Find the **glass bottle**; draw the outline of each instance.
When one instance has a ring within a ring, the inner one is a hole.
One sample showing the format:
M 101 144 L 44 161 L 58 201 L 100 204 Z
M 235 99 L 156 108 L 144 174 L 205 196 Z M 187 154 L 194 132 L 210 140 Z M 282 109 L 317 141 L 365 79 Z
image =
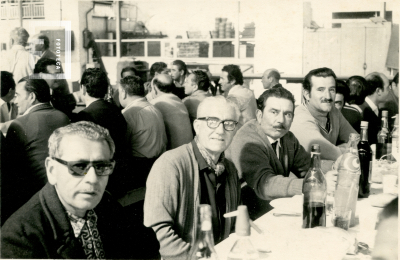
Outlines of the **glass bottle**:
M 361 141 L 357 144 L 359 157 L 361 167 L 361 171 L 358 198 L 365 198 L 369 196 L 370 190 L 370 184 L 369 180 L 370 176 L 370 172 L 372 169 L 372 152 L 368 140 L 368 121 L 361 121 Z
M 206 204 L 201 204 L 198 208 L 198 220 L 196 238 L 195 242 L 193 244 L 189 253 L 189 259 L 193 260 L 202 259 L 214 259 L 214 260 L 218 259 L 216 252 L 214 248 L 214 241 L 212 229 L 212 215 L 211 206 Z
M 321 170 L 320 153 L 320 146 L 317 144 L 313 144 L 311 150 L 311 164 L 309 169 L 304 179 L 303 184 L 302 191 L 304 195 L 303 210 L 303 221 L 302 228 L 311 228 L 319 226 L 326 227 L 326 218 L 325 205 L 327 193 L 327 185 L 325 177 Z
M 350 226 L 355 226 L 355 216 L 356 206 L 358 195 L 359 183 L 361 171 L 360 167 L 360 163 L 358 155 L 358 143 L 360 138 L 359 134 L 351 133 L 349 139 L 349 144 L 347 148 L 345 153 L 337 159 L 340 160 L 337 170 L 338 172 L 338 177 L 336 185 L 335 196 L 335 207 L 339 207 L 348 209 L 352 211 L 351 217 Z
M 399 132 L 398 128 L 399 124 L 399 116 L 400 115 L 396 114 L 395 119 L 394 126 L 390 135 L 391 136 L 392 146 L 391 145 L 392 151 L 392 160 L 394 160 L 398 161 L 398 157 L 400 152 L 399 149 Z
M 235 226 L 235 231 L 238 238 L 232 247 L 228 255 L 227 260 L 254 260 L 259 259 L 258 252 L 253 245 L 249 238 L 250 234 L 250 221 L 247 206 L 241 204 L 238 208 L 238 213 Z
M 384 110 L 383 112 L 382 110 L 382 124 L 381 129 L 378 133 L 377 137 L 376 152 L 376 159 L 380 160 L 383 156 L 391 153 L 391 143 L 389 139 L 389 135 L 388 120 L 388 111 Z

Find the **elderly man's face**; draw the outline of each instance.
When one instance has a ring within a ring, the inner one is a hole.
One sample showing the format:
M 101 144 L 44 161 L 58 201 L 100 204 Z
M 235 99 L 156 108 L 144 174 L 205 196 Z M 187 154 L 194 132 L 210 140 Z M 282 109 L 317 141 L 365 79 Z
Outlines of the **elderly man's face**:
M 320 112 L 330 112 L 332 108 L 335 99 L 336 91 L 336 84 L 335 80 L 332 76 L 326 77 L 319 77 L 311 76 L 311 93 L 306 92 L 306 97 L 309 101 L 308 105 L 312 107 L 316 110 Z
M 383 92 L 380 88 L 379 94 L 380 92 L 379 99 L 380 103 L 386 103 L 384 102 L 388 101 L 389 95 L 390 84 L 388 78 L 383 74 L 381 74 L 381 77 L 384 83 L 384 87 Z
M 218 156 L 227 149 L 231 142 L 236 132 L 237 127 L 232 131 L 228 131 L 224 129 L 223 124 L 224 123 L 220 123 L 218 127 L 214 129 L 207 126 L 207 121 L 203 120 L 195 120 L 194 124 L 194 128 L 199 141 L 210 154 Z M 217 118 L 221 120 L 229 120 L 238 121 L 239 117 L 233 108 L 227 104 L 213 104 L 215 105 L 210 105 L 199 114 L 198 117 L 213 117 Z
M 67 210 L 76 215 L 82 217 L 86 214 L 86 211 L 95 208 L 101 200 L 108 181 L 109 176 L 100 176 L 96 175 L 94 168 L 90 168 L 85 176 L 74 176 L 69 173 L 67 166 L 47 157 L 46 162 L 46 167 L 48 179 L 50 184 L 54 185 L 56 189 L 61 202 Z M 62 140 L 59 147 L 60 155 L 59 159 L 66 161 L 109 161 L 112 157 L 108 144 L 104 141 L 101 142 L 87 139 L 76 135 L 66 135 Z
M 337 93 L 335 97 L 335 107 L 339 110 L 341 110 L 343 108 L 344 104 L 344 98 L 343 94 L 341 94 Z
M 266 101 L 264 111 L 257 110 L 257 120 L 266 135 L 270 137 L 275 140 L 285 135 L 289 130 L 291 126 L 293 119 L 293 109 L 294 109 L 292 101 L 285 98 L 269 97 Z

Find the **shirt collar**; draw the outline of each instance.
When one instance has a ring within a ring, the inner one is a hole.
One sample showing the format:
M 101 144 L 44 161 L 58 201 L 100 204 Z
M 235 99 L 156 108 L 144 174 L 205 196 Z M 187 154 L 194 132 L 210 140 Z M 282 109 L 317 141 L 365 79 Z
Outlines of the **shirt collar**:
M 378 112 L 379 114 L 378 109 L 378 108 L 372 100 L 367 96 L 365 99 L 365 102 L 370 106 L 372 110 L 376 113 Z
M 282 146 L 280 144 L 280 138 L 279 138 L 275 140 L 267 135 L 267 137 L 270 143 L 271 144 L 277 141 L 277 147 L 278 147 Z
M 37 104 L 36 104 L 27 109 L 23 115 L 24 115 L 28 114 L 34 107 L 44 104 L 43 103 L 39 103 Z
M 70 222 L 74 232 L 74 235 L 76 238 L 79 237 L 80 234 L 86 222 L 87 221 L 83 218 L 77 216 L 73 214 L 68 211 L 67 212 L 68 218 Z
M 193 152 L 194 150 L 195 157 L 198 163 L 200 171 L 205 169 L 209 167 L 208 163 L 205 160 L 201 154 L 199 150 L 195 141 L 196 140 L 192 140 Z
M 136 103 L 146 101 L 146 98 L 144 97 L 140 97 L 142 98 L 138 98 L 130 102 L 121 112 L 123 113 L 130 108 L 136 104 Z

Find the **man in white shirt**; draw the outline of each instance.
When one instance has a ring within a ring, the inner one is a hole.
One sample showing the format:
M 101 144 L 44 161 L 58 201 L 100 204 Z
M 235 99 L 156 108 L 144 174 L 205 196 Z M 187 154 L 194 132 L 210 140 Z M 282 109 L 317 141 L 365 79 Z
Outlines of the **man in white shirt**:
M 370 144 L 376 144 L 377 140 L 377 135 L 381 126 L 381 117 L 379 109 L 379 105 L 385 103 L 389 96 L 389 80 L 384 74 L 376 72 L 372 72 L 366 76 L 366 80 L 368 83 L 366 87 L 366 91 L 367 95 L 364 103 L 360 107 L 363 111 L 362 113 L 363 121 L 369 121 L 368 136 L 368 140 Z
M 2 67 L 1 71 L 8 71 L 14 75 L 14 80 L 17 84 L 21 78 L 31 75 L 33 71 L 35 63 L 34 56 L 25 50 L 29 36 L 28 32 L 22 27 L 18 27 L 11 31 L 10 37 L 12 40 L 12 48 L 4 53 L 1 60 Z

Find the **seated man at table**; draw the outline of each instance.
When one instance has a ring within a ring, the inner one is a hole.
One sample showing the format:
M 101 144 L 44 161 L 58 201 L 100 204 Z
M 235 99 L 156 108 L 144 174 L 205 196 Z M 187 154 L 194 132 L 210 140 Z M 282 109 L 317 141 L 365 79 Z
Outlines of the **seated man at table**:
M 287 197 L 302 194 L 303 178 L 310 165 L 310 154 L 302 147 L 297 139 L 289 130 L 292 123 L 295 102 L 292 93 L 280 86 L 275 86 L 263 93 L 257 101 L 257 119 L 247 122 L 237 133 L 232 142 L 230 149 L 230 156 L 237 169 L 242 182 L 248 184 L 242 188 L 242 203 L 248 206 L 250 216 L 253 220 L 270 210 L 269 201 L 274 198 Z M 330 189 L 334 189 L 334 180 L 330 180 Z M 291 171 L 296 176 L 290 177 L 289 175 Z
M 197 212 L 198 204 L 209 204 L 212 208 L 212 224 L 215 244 L 228 237 L 234 226 L 232 219 L 223 217 L 224 213 L 236 210 L 240 200 L 240 186 L 236 169 L 233 164 L 224 158 L 224 152 L 232 141 L 238 121 L 240 113 L 237 105 L 221 96 L 216 97 L 208 97 L 199 105 L 197 118 L 194 122 L 194 128 L 196 132 L 196 136 L 193 141 L 163 154 L 154 164 L 147 181 L 144 208 L 144 224 L 148 227 L 152 227 L 155 232 L 160 243 L 160 252 L 163 259 L 187 259 L 191 244 L 195 241 Z
M 2 228 L 1 239 L 1 258 L 82 259 L 129 258 L 133 259 L 153 257 L 157 257 L 158 244 L 153 233 L 148 236 L 144 236 L 146 228 L 139 224 L 134 231 L 123 214 L 121 206 L 105 191 L 109 176 L 113 171 L 115 163 L 112 159 L 115 149 L 114 143 L 106 129 L 91 122 L 78 122 L 55 130 L 49 140 L 49 155 L 45 163 L 49 182 L 24 205 L 8 219 Z
M 307 74 L 303 82 L 303 95 L 305 98 L 305 103 L 296 107 L 293 120 L 292 131 L 303 147 L 309 152 L 311 148 L 311 144 L 319 144 L 321 149 L 321 159 L 331 160 L 335 160 L 345 151 L 345 147 L 339 145 L 348 141 L 350 133 L 357 133 L 343 116 L 340 111 L 334 107 L 334 103 L 336 92 L 336 75 L 330 68 L 319 68 L 311 71 Z

